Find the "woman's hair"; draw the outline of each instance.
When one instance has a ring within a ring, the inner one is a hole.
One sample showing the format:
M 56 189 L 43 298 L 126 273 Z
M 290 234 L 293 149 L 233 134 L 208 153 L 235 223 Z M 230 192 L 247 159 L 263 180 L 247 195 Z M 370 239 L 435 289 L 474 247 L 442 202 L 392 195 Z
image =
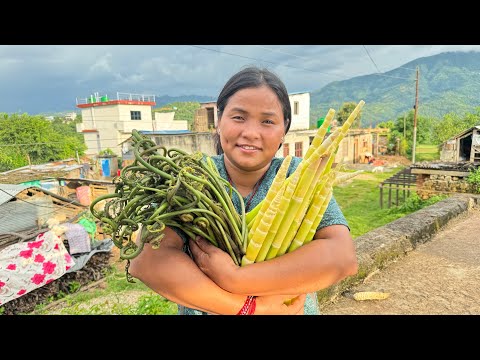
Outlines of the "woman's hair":
M 251 66 L 240 71 L 233 75 L 226 83 L 218 96 L 217 103 L 218 118 L 220 119 L 227 104 L 231 96 L 240 90 L 248 88 L 257 88 L 263 86 L 268 86 L 277 96 L 281 104 L 283 112 L 285 129 L 285 134 L 287 133 L 290 127 L 291 119 L 291 109 L 290 102 L 287 90 L 284 84 L 276 74 L 266 69 L 261 69 L 255 66 Z M 217 154 L 223 154 L 219 134 L 215 132 L 214 137 L 214 141 Z

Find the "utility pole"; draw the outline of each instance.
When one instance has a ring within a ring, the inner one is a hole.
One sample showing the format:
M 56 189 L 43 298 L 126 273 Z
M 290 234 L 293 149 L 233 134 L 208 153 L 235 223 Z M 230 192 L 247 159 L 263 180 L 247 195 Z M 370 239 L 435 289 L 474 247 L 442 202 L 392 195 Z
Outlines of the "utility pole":
M 417 126 L 417 122 L 418 102 L 418 97 L 419 77 L 419 69 L 417 65 L 416 70 L 416 94 L 415 98 L 414 115 L 414 119 L 413 138 L 412 159 L 412 164 L 416 163 L 415 162 L 415 156 L 416 142 Z

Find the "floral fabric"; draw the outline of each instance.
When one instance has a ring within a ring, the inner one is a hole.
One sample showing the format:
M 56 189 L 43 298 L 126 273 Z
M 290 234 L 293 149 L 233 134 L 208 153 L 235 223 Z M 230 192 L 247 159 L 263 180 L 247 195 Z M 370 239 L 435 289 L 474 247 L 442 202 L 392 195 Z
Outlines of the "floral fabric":
M 50 231 L 38 235 L 34 241 L 23 242 L 7 246 L 0 253 L 0 306 L 48 283 L 64 275 L 67 270 L 74 265 L 74 261 L 66 249 L 61 238 Z

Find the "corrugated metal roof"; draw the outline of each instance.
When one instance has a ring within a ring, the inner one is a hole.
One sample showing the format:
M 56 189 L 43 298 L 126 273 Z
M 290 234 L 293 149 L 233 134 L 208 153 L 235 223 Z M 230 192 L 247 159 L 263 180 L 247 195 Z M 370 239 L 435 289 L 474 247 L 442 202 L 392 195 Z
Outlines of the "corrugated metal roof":
M 5 175 L 10 174 L 16 172 L 21 172 L 44 171 L 71 171 L 82 167 L 82 165 L 76 164 L 67 164 L 67 162 L 72 162 L 77 160 L 71 158 L 70 159 L 66 159 L 58 161 L 55 161 L 47 163 L 34 165 L 28 165 L 0 173 L 0 175 Z
M 19 193 L 24 190 L 32 186 L 27 185 L 7 184 L 6 184 L 0 184 L 0 205 L 1 205 L 8 202 L 13 198 Z

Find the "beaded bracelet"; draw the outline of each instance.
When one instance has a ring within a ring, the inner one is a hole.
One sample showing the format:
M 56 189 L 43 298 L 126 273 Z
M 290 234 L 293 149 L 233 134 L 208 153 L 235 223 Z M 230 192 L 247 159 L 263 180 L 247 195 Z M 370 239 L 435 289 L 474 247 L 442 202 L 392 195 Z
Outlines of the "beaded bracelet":
M 255 311 L 256 307 L 256 296 L 247 296 L 247 298 L 244 304 L 240 310 L 237 314 L 238 315 L 253 315 Z

